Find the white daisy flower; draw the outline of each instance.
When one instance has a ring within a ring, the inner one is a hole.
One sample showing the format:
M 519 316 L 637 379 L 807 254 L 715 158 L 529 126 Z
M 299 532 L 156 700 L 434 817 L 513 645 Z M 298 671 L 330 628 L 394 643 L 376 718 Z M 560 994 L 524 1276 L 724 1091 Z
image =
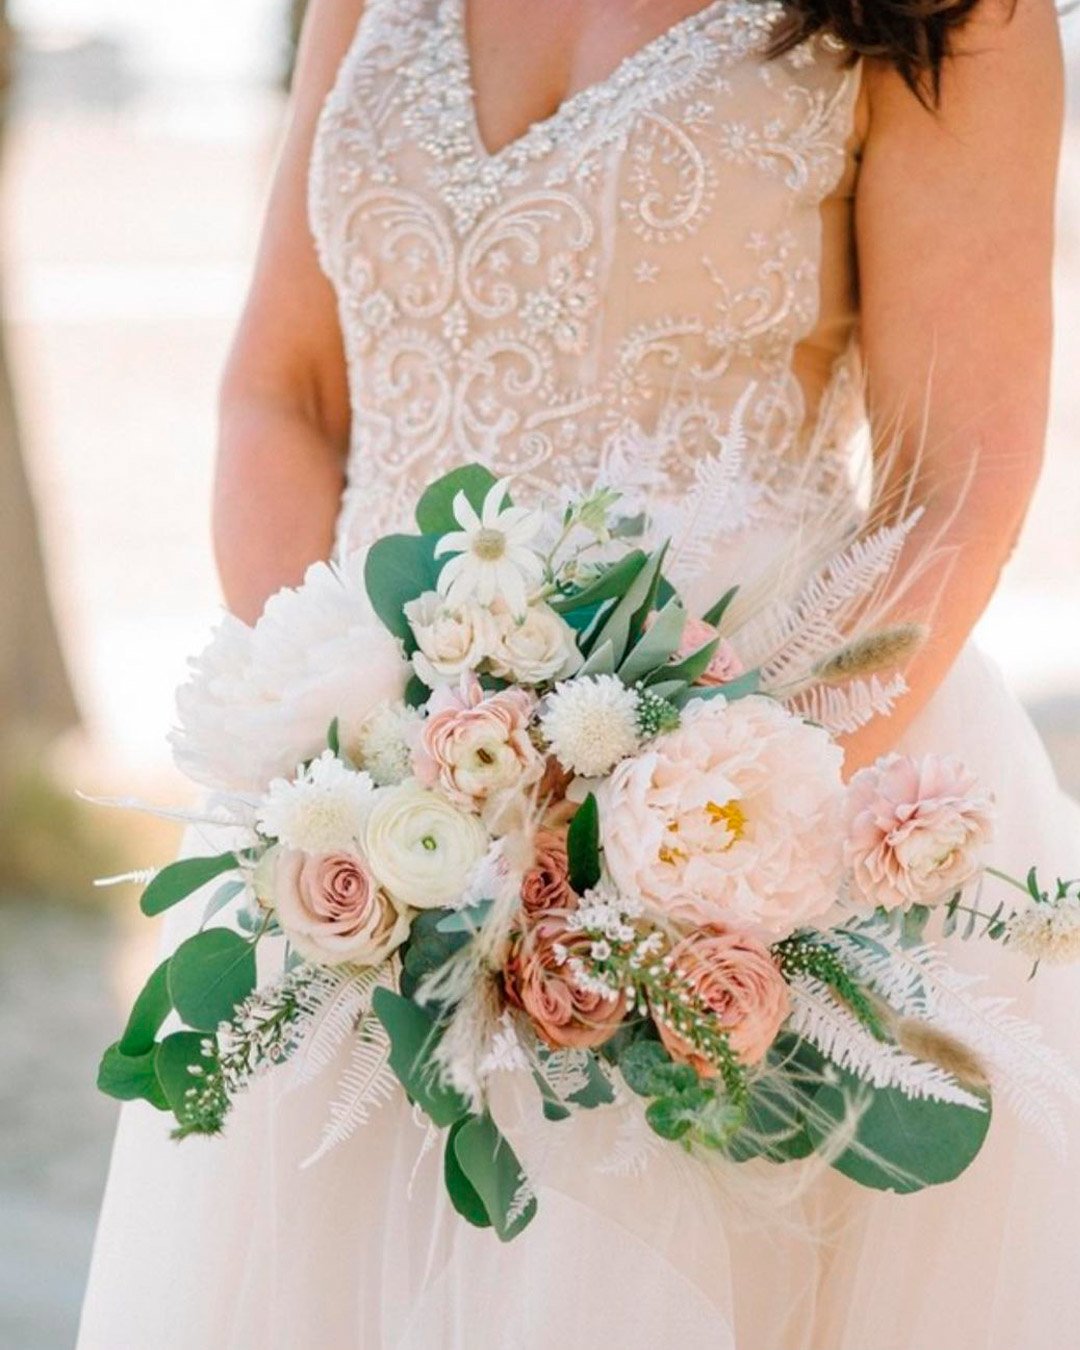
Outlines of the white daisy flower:
M 1080 883 L 1072 883 L 1062 898 L 1051 904 L 1035 904 L 1015 915 L 1008 922 L 1008 936 L 1013 946 L 1022 953 L 1034 960 L 1051 964 L 1066 964 L 1080 960 Z
M 507 480 L 501 480 L 489 489 L 479 515 L 462 491 L 454 498 L 453 511 L 461 529 L 441 536 L 436 547 L 436 555 L 457 554 L 442 568 L 437 589 L 451 605 L 462 604 L 471 599 L 488 606 L 498 598 L 504 599 L 516 616 L 526 611 L 530 591 L 543 580 L 543 567 L 539 555 L 529 546 L 541 527 L 542 519 L 539 513 L 516 507 L 502 508 L 509 486 Z
M 256 822 L 263 834 L 290 848 L 313 854 L 325 854 L 339 851 L 356 852 L 374 798 L 375 786 L 370 774 L 352 770 L 327 749 L 292 780 L 274 779 L 257 810 Z
M 581 777 L 592 778 L 606 774 L 619 762 L 637 751 L 640 743 L 637 694 L 612 675 L 598 675 L 563 683 L 545 700 L 541 725 L 555 755 L 564 768 Z

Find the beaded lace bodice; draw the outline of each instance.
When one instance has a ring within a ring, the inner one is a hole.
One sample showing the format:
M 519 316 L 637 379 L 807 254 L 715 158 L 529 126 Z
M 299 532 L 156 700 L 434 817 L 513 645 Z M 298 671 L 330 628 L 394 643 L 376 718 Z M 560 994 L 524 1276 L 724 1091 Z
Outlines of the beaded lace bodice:
M 488 152 L 477 129 L 463 0 L 370 0 L 319 124 L 311 175 L 312 223 L 321 262 L 337 291 L 350 377 L 354 429 L 340 536 L 353 544 L 403 524 L 425 482 L 461 462 L 475 459 L 516 478 L 515 496 L 563 494 L 606 482 L 663 521 L 726 479 L 713 531 L 736 530 L 782 506 L 786 483 L 832 472 L 860 415 L 860 384 L 854 369 L 855 291 L 851 215 L 855 160 L 852 144 L 858 74 L 826 40 L 815 40 L 772 62 L 762 54 L 781 6 L 768 0 L 716 0 L 672 27 L 498 152 Z

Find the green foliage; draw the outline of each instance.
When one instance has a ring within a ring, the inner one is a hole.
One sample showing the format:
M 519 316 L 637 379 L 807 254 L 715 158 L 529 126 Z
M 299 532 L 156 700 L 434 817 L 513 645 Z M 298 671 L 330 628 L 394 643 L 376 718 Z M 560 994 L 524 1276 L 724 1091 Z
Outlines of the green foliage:
M 583 615 L 594 617 L 599 606 L 623 595 L 643 569 L 648 559 L 646 554 L 639 550 L 634 550 L 623 557 L 616 563 L 602 572 L 593 582 L 581 589 L 566 595 L 553 597 L 550 604 L 579 630 L 587 625 L 581 621 Z
M 535 1197 L 530 1194 L 527 1181 L 517 1158 L 507 1140 L 502 1136 L 489 1113 L 473 1115 L 459 1125 L 454 1138 L 454 1151 L 458 1168 L 482 1206 L 491 1225 L 501 1241 L 508 1242 L 518 1235 L 535 1217 L 537 1206 Z
M 586 632 L 582 640 L 583 650 L 590 652 L 611 643 L 616 670 L 622 662 L 628 649 L 639 637 L 646 618 L 654 606 L 658 591 L 661 570 L 666 552 L 665 546 L 650 555 L 610 612 L 603 613 L 595 625 Z
M 683 708 L 691 701 L 710 701 L 721 697 L 728 702 L 733 702 L 743 698 L 757 694 L 761 691 L 761 676 L 759 670 L 753 670 L 733 681 L 722 685 L 705 687 L 697 686 L 689 688 L 671 699 L 677 706 Z
M 365 585 L 374 610 L 381 621 L 394 636 L 400 638 L 410 652 L 416 647 L 412 632 L 404 613 L 404 606 L 424 593 L 436 589 L 441 566 L 434 553 L 436 542 L 435 536 L 398 535 L 384 536 L 371 546 L 365 564 Z
M 952 1181 L 962 1174 L 980 1152 L 991 1123 L 991 1105 L 987 1095 L 985 1111 L 948 1103 L 908 1098 L 896 1089 L 871 1089 L 848 1073 L 840 1073 L 838 1084 L 822 1086 L 815 1096 L 815 1110 L 806 1121 L 815 1145 L 823 1144 L 833 1130 L 858 1112 L 858 1123 L 853 1143 L 831 1165 L 858 1184 L 874 1189 L 906 1194 Z
M 627 1045 L 619 1056 L 619 1067 L 628 1086 L 639 1095 L 651 1099 L 645 1113 L 650 1127 L 664 1139 L 702 1145 L 709 1148 L 724 1148 L 745 1119 L 743 1107 L 726 1092 L 722 1082 L 701 1079 L 693 1067 L 674 1062 L 661 1042 L 639 1038 Z
M 645 630 L 628 652 L 617 671 L 624 684 L 631 685 L 644 680 L 666 666 L 678 650 L 687 619 L 685 608 L 677 598 L 673 598 L 659 611 L 652 626 Z
M 435 1125 L 441 1128 L 452 1125 L 468 1112 L 467 1104 L 461 1095 L 441 1083 L 432 1063 L 431 1056 L 441 1037 L 441 1029 L 435 1017 L 409 999 L 384 987 L 375 989 L 372 1006 L 374 1012 L 386 1030 L 392 1044 L 388 1062 L 411 1099 L 420 1105 Z
M 125 1030 L 118 1044 L 119 1051 L 125 1056 L 139 1056 L 152 1049 L 157 1035 L 173 1006 L 168 986 L 169 958 L 155 968 L 137 998 L 129 1016 Z
M 415 519 L 422 534 L 438 536 L 461 529 L 453 512 L 454 499 L 460 491 L 479 514 L 487 494 L 498 480 L 489 470 L 478 464 L 473 463 L 459 467 L 431 484 L 422 495 L 416 507 Z
M 719 628 L 726 613 L 739 592 L 740 587 L 734 586 L 725 593 L 703 616 L 703 620 L 714 627 Z
M 106 1050 L 100 1063 L 97 1078 L 97 1087 L 103 1093 L 120 1101 L 145 1100 L 160 1110 L 169 1110 L 169 1102 L 158 1079 L 155 1066 L 156 1048 L 152 1043 L 150 1049 L 136 1054 L 124 1053 L 118 1041 Z
M 785 976 L 804 974 L 812 976 L 828 986 L 878 1040 L 885 1040 L 887 1035 L 879 1006 L 853 976 L 836 951 L 821 934 L 809 931 L 796 934 L 773 946 L 773 954 Z
M 182 944 L 173 955 L 168 968 L 168 993 L 176 1010 L 188 1026 L 202 1032 L 214 1032 L 222 1022 L 230 1020 L 236 1007 L 254 990 L 257 980 L 254 944 L 235 932 L 220 927 L 200 932 Z
M 197 1032 L 181 1031 L 167 1037 L 157 1045 L 155 1055 L 155 1071 L 170 1109 L 176 1118 L 180 1134 L 208 1132 L 199 1105 L 201 1082 L 214 1068 L 213 1056 L 204 1053 L 207 1038 Z
M 814 1150 L 815 1145 L 806 1124 L 806 1114 L 814 1109 L 814 1096 L 822 1084 L 826 1061 L 811 1043 L 789 1033 L 782 1033 L 770 1050 L 763 1069 L 751 1082 L 744 1124 L 725 1147 L 726 1154 L 737 1163 L 761 1157 L 775 1164 L 807 1158 Z
M 217 877 L 238 867 L 239 861 L 235 852 L 228 852 L 216 856 L 182 859 L 162 869 L 144 890 L 140 904 L 143 913 L 151 917 L 161 914 Z
M 454 954 L 469 942 L 471 935 L 464 927 L 451 922 L 456 912 L 448 909 L 438 909 L 419 912 L 413 922 L 408 942 L 403 952 L 403 975 L 401 983 L 402 991 L 407 997 L 412 997 L 423 979 L 443 966 Z
M 646 685 L 656 689 L 659 682 L 678 682 L 682 685 L 691 685 L 704 674 L 719 648 L 720 638 L 715 638 L 696 650 L 680 661 L 671 663 L 656 670 L 645 681 Z
M 567 840 L 570 885 L 579 896 L 598 886 L 601 876 L 599 812 L 595 796 L 590 792 L 575 814 L 568 829 Z
M 490 900 L 483 900 L 477 903 L 457 910 L 445 911 L 435 911 L 438 915 L 435 927 L 436 933 L 454 936 L 461 934 L 472 937 L 478 933 L 491 912 L 494 902 Z
M 447 1191 L 456 1211 L 469 1223 L 478 1228 L 490 1228 L 492 1223 L 483 1199 L 462 1168 L 457 1156 L 456 1147 L 457 1138 L 461 1130 L 474 1117 L 466 1116 L 456 1122 L 448 1131 L 444 1151 L 444 1179 Z

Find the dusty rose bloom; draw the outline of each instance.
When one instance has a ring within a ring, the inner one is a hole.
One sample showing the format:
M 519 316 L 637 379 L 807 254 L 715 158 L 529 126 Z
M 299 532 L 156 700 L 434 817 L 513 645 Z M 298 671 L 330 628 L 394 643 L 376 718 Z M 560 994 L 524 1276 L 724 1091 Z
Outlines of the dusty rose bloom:
M 671 952 L 672 967 L 683 977 L 695 1000 L 712 1013 L 727 1032 L 732 1050 L 745 1065 L 757 1064 L 764 1057 L 790 1012 L 789 988 L 766 946 L 753 937 L 729 929 L 701 929 L 682 940 Z M 663 1044 L 675 1060 L 692 1065 L 704 1078 L 715 1074 L 715 1070 L 678 1032 L 656 1019 Z
M 719 644 L 706 670 L 695 683 L 701 686 L 717 686 L 730 683 L 745 673 L 745 668 L 731 642 L 723 638 Z M 691 617 L 686 622 L 676 655 L 679 661 L 696 652 L 719 636 L 718 629 L 701 618 Z M 646 628 L 651 627 L 656 618 L 655 610 L 646 621 Z
M 893 753 L 855 775 L 847 789 L 845 862 L 851 867 L 855 896 L 869 907 L 908 908 L 914 905 L 931 905 L 949 898 L 978 872 L 981 851 L 992 836 L 993 799 L 979 794 L 977 779 L 957 758 L 928 755 L 920 759 Z
M 535 865 L 524 875 L 521 894 L 523 908 L 527 914 L 535 916 L 547 910 L 567 910 L 576 907 L 577 898 L 570 886 L 568 876 L 569 865 L 565 830 L 545 828 L 538 831 L 535 838 Z
M 458 690 L 440 689 L 433 696 L 413 759 L 414 773 L 424 786 L 439 789 L 457 804 L 478 808 L 494 796 L 540 779 L 545 763 L 529 737 L 529 721 L 536 703 L 533 696 L 520 689 L 510 689 L 486 696 L 477 680 L 465 680 Z
M 276 853 L 271 882 L 271 899 L 279 921 L 291 944 L 306 958 L 322 964 L 353 963 L 376 966 L 400 946 L 409 933 L 409 919 L 378 886 L 363 859 L 343 852 L 318 856 L 284 848 Z
M 620 993 L 615 999 L 581 988 L 574 978 L 571 966 L 575 954 L 586 954 L 593 941 L 587 935 L 568 929 L 565 912 L 547 911 L 516 936 L 503 971 L 504 987 L 509 1001 L 528 1015 L 541 1039 L 552 1048 L 594 1048 L 608 1041 L 618 1029 L 626 1013 L 625 997 Z

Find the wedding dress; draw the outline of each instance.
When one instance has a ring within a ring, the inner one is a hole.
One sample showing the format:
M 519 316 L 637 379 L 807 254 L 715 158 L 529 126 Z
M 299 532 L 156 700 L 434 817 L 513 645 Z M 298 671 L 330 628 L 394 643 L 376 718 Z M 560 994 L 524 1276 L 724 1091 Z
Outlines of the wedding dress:
M 792 502 L 833 501 L 863 426 L 853 233 L 860 70 L 823 38 L 770 62 L 762 54 L 780 7 L 766 0 L 717 0 L 675 25 L 502 149 L 485 148 L 476 121 L 462 0 L 370 0 L 321 119 L 311 172 L 311 216 L 320 259 L 338 293 L 353 394 L 353 444 L 339 536 L 346 547 L 405 526 L 423 484 L 459 463 L 478 460 L 514 478 L 518 499 L 612 484 L 668 531 L 713 498 L 717 438 L 741 428 L 740 471 L 682 583 L 691 602 L 711 604 L 721 578 L 762 566 L 790 543 Z M 400 1095 L 335 1151 L 305 1170 L 327 1112 L 335 1077 L 290 1094 L 272 1073 L 239 1105 L 222 1140 L 170 1143 L 167 1120 L 142 1103 L 124 1108 L 85 1306 L 80 1350 L 529 1350 L 562 1344 L 765 1350 L 1063 1350 L 1080 1344 L 1080 1163 L 1058 1159 L 1036 1130 L 999 1109 L 984 1154 L 956 1184 L 909 1198 L 868 1193 L 827 1171 L 782 1203 L 745 1204 L 726 1180 L 685 1163 L 676 1148 L 647 1148 L 615 1110 L 586 1113 L 558 1127 L 558 1153 L 539 1159 L 540 1217 L 509 1247 L 466 1225 L 444 1199 L 440 1157 Z M 958 753 L 996 794 L 1001 812 L 994 862 L 1017 872 L 1038 858 L 1047 871 L 1080 876 L 1080 814 L 1060 791 L 1033 728 L 985 660 L 968 648 L 905 740 L 905 749 Z M 1047 971 L 1029 985 L 1025 966 L 995 945 L 955 951 L 1068 1046 L 1080 1019 L 1077 976 Z M 171 917 L 169 946 L 195 929 L 202 909 L 197 897 Z M 751 1175 L 767 1197 L 785 1169 Z

